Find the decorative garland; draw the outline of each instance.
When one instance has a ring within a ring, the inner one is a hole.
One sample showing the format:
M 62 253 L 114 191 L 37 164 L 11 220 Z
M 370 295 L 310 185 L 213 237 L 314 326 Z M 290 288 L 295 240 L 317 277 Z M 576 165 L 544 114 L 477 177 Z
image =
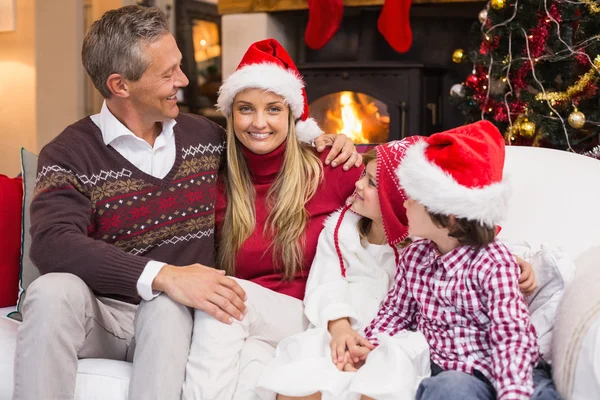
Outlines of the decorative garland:
M 586 74 L 582 75 L 576 83 L 563 92 L 554 92 L 540 93 L 536 95 L 535 99 L 539 101 L 545 101 L 564 102 L 568 101 L 579 94 L 585 91 L 594 81 L 598 79 L 597 71 L 600 66 L 600 55 L 595 58 L 593 63 L 595 67 L 592 67 Z

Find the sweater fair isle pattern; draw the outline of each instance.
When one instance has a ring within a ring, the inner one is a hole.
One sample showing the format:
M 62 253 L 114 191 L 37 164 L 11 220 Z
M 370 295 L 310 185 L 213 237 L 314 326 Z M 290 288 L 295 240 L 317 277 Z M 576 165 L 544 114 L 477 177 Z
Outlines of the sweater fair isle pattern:
M 217 175 L 224 149 L 224 133 L 221 127 L 201 117 L 181 113 L 174 128 L 176 155 L 173 167 L 163 179 L 154 177 L 138 169 L 110 146 L 104 144 L 101 131 L 89 118 L 85 118 L 67 128 L 40 152 L 35 192 L 31 207 L 32 223 L 31 231 L 32 239 L 31 256 L 41 273 L 68 272 L 80 276 L 96 294 L 135 303 L 139 300 L 136 288 L 137 281 L 148 261 L 154 260 L 180 266 L 198 263 L 214 267 L 214 215 Z

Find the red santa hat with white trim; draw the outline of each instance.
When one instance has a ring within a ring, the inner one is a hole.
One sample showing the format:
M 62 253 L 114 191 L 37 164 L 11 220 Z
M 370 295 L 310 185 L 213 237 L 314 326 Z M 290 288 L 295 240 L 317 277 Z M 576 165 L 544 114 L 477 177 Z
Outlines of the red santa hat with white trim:
M 225 116 L 231 116 L 233 101 L 238 93 L 246 89 L 255 88 L 267 90 L 282 96 L 290 108 L 296 121 L 296 136 L 301 142 L 310 143 L 323 133 L 314 119 L 309 117 L 309 110 L 305 87 L 302 77 L 292 59 L 279 42 L 274 39 L 266 39 L 252 44 L 247 50 L 235 72 L 226 79 L 220 88 L 217 106 Z
M 417 201 L 423 205 L 431 212 L 477 221 L 489 227 L 495 227 L 504 216 L 507 209 L 510 195 L 510 186 L 503 176 L 503 171 L 505 154 L 504 139 L 496 127 L 488 121 L 479 121 L 456 129 L 434 134 L 415 144 L 408 149 L 404 158 L 396 171 L 400 182 L 408 197 Z

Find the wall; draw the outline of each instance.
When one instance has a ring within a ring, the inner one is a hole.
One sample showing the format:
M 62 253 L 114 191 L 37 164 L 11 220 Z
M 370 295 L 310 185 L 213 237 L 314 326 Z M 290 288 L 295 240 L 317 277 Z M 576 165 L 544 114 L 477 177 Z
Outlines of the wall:
M 294 20 L 279 14 L 276 18 L 273 14 L 265 13 L 246 13 L 244 14 L 230 14 L 222 16 L 222 64 L 223 78 L 225 78 L 234 72 L 250 44 L 263 39 L 274 38 L 280 42 L 294 59 L 296 52 L 296 41 L 295 32 L 297 28 Z
M 36 47 L 37 95 L 36 99 L 37 113 L 37 146 L 38 150 L 50 141 L 66 127 L 84 116 L 84 72 L 80 59 L 81 46 L 83 39 L 84 26 L 83 11 L 83 0 L 62 0 L 58 2 L 43 0 L 37 0 L 35 13 L 36 29 L 35 39 Z
M 15 32 L 0 32 L 0 174 L 15 176 L 20 172 L 20 147 L 36 150 L 37 146 L 36 135 L 36 102 L 35 33 L 34 24 L 35 0 L 16 0 L 16 14 L 17 20 Z

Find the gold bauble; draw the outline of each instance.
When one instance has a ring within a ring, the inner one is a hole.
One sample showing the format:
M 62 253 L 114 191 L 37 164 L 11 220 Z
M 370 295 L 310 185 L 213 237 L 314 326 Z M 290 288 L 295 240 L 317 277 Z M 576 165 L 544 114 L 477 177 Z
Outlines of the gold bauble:
M 467 61 L 467 55 L 465 51 L 463 49 L 459 48 L 455 50 L 452 55 L 452 61 L 455 63 L 459 64 L 464 62 Z
M 536 131 L 536 127 L 535 123 L 528 120 L 529 119 L 524 119 L 520 126 L 519 127 L 520 134 L 525 137 L 532 137 L 534 136 Z
M 506 6 L 506 0 L 492 0 L 491 2 L 491 6 L 494 10 L 498 11 L 503 10 Z
M 576 110 L 570 114 L 568 118 L 568 122 L 570 126 L 576 129 L 580 129 L 581 128 L 585 125 L 586 119 L 585 115 L 581 112 L 577 110 Z

